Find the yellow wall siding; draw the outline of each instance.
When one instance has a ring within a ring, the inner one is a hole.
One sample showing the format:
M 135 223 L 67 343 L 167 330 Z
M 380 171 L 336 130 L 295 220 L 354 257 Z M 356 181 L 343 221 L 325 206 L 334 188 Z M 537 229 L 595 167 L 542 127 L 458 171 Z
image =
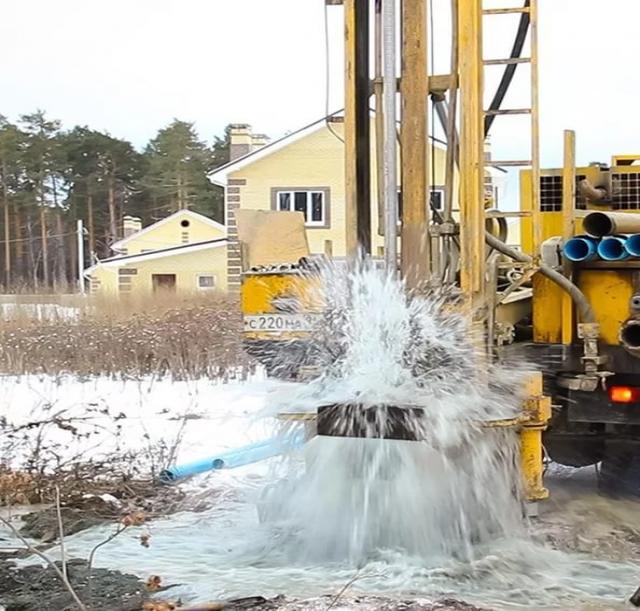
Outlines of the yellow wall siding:
M 186 243 L 194 243 L 226 237 L 226 233 L 223 227 L 219 228 L 213 226 L 206 222 L 188 214 L 179 214 L 172 217 L 168 221 L 157 226 L 151 226 L 150 230 L 138 236 L 134 234 L 124 246 L 128 255 L 139 254 L 143 252 L 176 246 Z M 189 227 L 181 227 L 182 220 L 189 220 Z M 183 233 L 186 233 L 187 241 L 183 241 Z
M 323 253 L 326 239 L 331 241 L 334 256 L 346 256 L 344 153 L 344 144 L 325 127 L 324 127 L 229 175 L 230 179 L 247 181 L 239 189 L 239 201 L 241 209 L 272 209 L 272 188 L 329 188 L 329 228 L 306 227 L 311 253 Z M 378 212 L 376 190 L 375 143 L 372 143 L 372 227 L 374 255 L 385 241 L 378 234 Z M 435 148 L 436 167 L 435 178 L 436 185 L 443 185 L 445 153 L 441 148 Z M 344 127 L 340 123 L 332 125 L 332 129 L 341 135 Z
M 130 262 L 124 261 L 118 266 L 99 265 L 92 275 L 100 281 L 99 294 L 139 295 L 150 294 L 153 288 L 152 275 L 157 274 L 176 274 L 176 292 L 183 294 L 188 293 L 198 293 L 207 292 L 198 288 L 197 277 L 201 274 L 215 276 L 216 290 L 227 291 L 227 258 L 226 245 L 213 248 L 187 253 L 177 253 L 172 255 L 144 261 Z
M 117 295 L 118 291 L 118 276 L 116 268 L 109 268 L 99 265 L 91 274 L 89 282 L 89 287 L 91 294 L 97 294 L 105 296 L 112 295 Z

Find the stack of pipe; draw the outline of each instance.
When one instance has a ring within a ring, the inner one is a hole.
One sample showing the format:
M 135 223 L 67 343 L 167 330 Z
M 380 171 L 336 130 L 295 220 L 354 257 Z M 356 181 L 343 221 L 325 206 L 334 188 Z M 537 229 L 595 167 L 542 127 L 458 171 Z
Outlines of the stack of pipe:
M 586 234 L 577 236 L 567 241 L 563 247 L 563 256 L 567 259 L 574 262 L 584 262 L 599 258 L 606 261 L 620 261 L 630 258 L 640 258 L 640 214 L 636 214 L 612 212 L 594 212 L 587 215 L 584 219 L 583 224 Z

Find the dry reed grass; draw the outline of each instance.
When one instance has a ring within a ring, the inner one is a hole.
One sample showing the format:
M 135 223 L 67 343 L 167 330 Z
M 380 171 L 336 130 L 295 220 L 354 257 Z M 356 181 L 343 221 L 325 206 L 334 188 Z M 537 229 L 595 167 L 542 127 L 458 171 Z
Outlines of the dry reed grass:
M 60 375 L 75 374 L 80 376 L 103 375 L 120 378 L 138 377 L 144 375 L 169 376 L 179 379 L 200 377 L 221 378 L 246 375 L 252 368 L 242 349 L 240 309 L 236 299 L 222 295 L 180 298 L 174 295 L 156 295 L 143 298 L 123 300 L 87 299 L 83 305 L 70 313 L 66 310 L 59 314 L 54 309 L 45 316 L 33 316 L 28 309 L 21 311 L 18 303 L 11 318 L 0 323 L 0 373 L 9 375 L 38 374 Z

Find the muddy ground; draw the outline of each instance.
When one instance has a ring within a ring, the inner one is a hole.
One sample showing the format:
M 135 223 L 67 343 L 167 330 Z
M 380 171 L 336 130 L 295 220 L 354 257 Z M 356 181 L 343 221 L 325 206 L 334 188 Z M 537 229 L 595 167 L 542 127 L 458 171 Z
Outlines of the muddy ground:
M 44 568 L 34 565 L 18 568 L 10 560 L 5 560 L 0 563 L 0 602 L 7 611 L 69 611 L 78 609 L 71 596 L 51 567 Z M 104 569 L 93 568 L 91 575 L 91 588 L 88 587 L 89 577 L 86 560 L 71 560 L 67 565 L 68 577 L 81 600 L 86 602 L 88 608 L 115 611 L 136 611 L 142 608 L 143 603 L 148 597 L 143 584 L 138 577 Z
M 429 600 L 409 597 L 354 595 L 347 586 L 344 591 L 307 599 L 293 599 L 282 596 L 266 599 L 256 592 L 256 596 L 234 601 L 217 601 L 213 603 L 181 607 L 180 599 L 172 595 L 172 588 L 181 584 L 163 584 L 161 588 L 151 588 L 139 576 L 95 567 L 91 572 L 90 588 L 86 559 L 73 559 L 68 562 L 69 578 L 78 595 L 91 611 L 169 611 L 177 609 L 210 611 L 216 609 L 241 610 L 324 611 L 328 609 L 351 609 L 393 611 L 484 611 L 490 607 L 477 607 L 456 599 Z M 543 505 L 539 516 L 532 522 L 531 535 L 558 550 L 593 555 L 603 559 L 640 561 L 640 529 L 638 501 L 615 502 L 592 491 L 593 474 L 587 471 L 565 477 L 561 471 L 548 478 L 552 491 L 551 498 Z M 18 552 L 10 556 L 6 554 L 0 560 L 0 611 L 69 611 L 78 608 L 53 569 L 39 566 L 18 567 L 14 560 L 25 556 L 27 552 Z M 178 497 L 169 492 L 156 497 L 157 501 L 136 499 L 134 503 L 118 504 L 98 497 L 67 499 L 61 509 L 66 534 L 70 535 L 102 523 L 118 523 L 123 513 L 137 506 L 144 506 L 150 516 L 171 513 L 170 508 L 186 509 Z M 45 552 L 58 538 L 57 510 L 50 506 L 21 516 L 21 534 L 31 539 Z M 197 499 L 191 510 L 208 507 L 211 500 Z M 4 535 L 0 530 L 0 549 L 9 544 Z
M 66 568 L 69 581 L 77 595 L 90 611 L 171 611 L 176 608 L 191 611 L 212 611 L 217 608 L 232 611 L 250 610 L 315 611 L 331 609 L 353 609 L 391 611 L 487 611 L 462 601 L 449 598 L 435 601 L 415 598 L 400 599 L 380 596 L 355 596 L 345 592 L 307 599 L 294 599 L 283 596 L 265 598 L 259 595 L 247 598 L 182 606 L 182 601 L 170 595 L 175 584 L 150 585 L 138 576 L 104 568 L 89 568 L 86 559 L 72 558 L 67 561 Z M 106 523 L 121 523 L 123 514 L 134 515 L 137 507 L 144 507 L 146 517 L 165 515 L 181 510 L 199 511 L 208 508 L 215 499 L 215 494 L 184 502 L 184 496 L 176 489 L 162 487 L 149 498 L 118 499 L 109 495 L 105 499 L 96 495 L 81 495 L 64 499 L 60 511 L 66 536 Z M 79 609 L 72 596 L 52 567 L 36 565 L 20 566 L 17 561 L 30 555 L 29 550 L 21 549 L 0 555 L 0 611 L 71 611 Z M 53 506 L 42 506 L 33 511 L 20 511 L 19 532 L 44 553 L 59 540 L 58 509 Z M 0 548 L 10 543 L 0 534 Z
M 79 598 L 90 610 L 111 611 L 170 611 L 175 608 L 193 611 L 212 611 L 218 609 L 229 611 L 253 610 L 258 611 L 325 611 L 329 609 L 354 609 L 388 611 L 489 611 L 451 598 L 433 602 L 419 599 L 397 599 L 375 596 L 330 595 L 303 600 L 287 598 L 283 596 L 267 599 L 260 596 L 234 600 L 194 604 L 182 608 L 180 601 L 171 598 L 170 587 L 152 594 L 146 589 L 146 585 L 136 576 L 105 569 L 92 569 L 90 580 L 86 561 L 77 559 L 67 562 L 68 575 Z M 30 566 L 18 568 L 9 560 L 0 561 L 0 603 L 6 611 L 73 611 L 78 609 L 71 596 L 51 567 Z

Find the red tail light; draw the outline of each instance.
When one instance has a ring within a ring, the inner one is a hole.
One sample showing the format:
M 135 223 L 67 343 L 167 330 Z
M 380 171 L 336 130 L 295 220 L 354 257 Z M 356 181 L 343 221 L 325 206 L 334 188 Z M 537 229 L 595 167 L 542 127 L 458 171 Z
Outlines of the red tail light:
M 640 402 L 640 387 L 614 385 L 609 387 L 608 392 L 610 401 L 616 403 L 633 403 Z

